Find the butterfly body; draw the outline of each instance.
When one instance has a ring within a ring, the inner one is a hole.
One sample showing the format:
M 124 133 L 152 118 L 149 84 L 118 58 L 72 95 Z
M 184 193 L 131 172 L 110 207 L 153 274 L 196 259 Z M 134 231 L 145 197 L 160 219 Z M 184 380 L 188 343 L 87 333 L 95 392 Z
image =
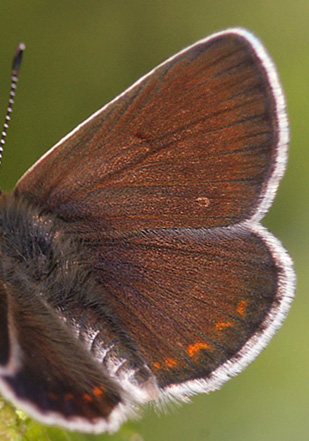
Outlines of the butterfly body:
M 43 422 L 86 431 L 113 431 L 143 403 L 152 400 L 184 399 L 195 393 L 212 391 L 247 366 L 266 344 L 280 324 L 292 298 L 294 279 L 291 260 L 279 242 L 259 222 L 271 203 L 284 170 L 288 132 L 282 91 L 272 63 L 260 43 L 247 31 L 235 29 L 210 36 L 166 61 L 78 127 L 46 154 L 20 179 L 11 195 L 2 194 L 0 200 L 0 292 L 1 296 L 0 391 Z
M 36 392 L 34 387 L 38 377 L 26 378 L 30 371 L 39 373 L 48 371 L 51 377 L 55 377 L 64 384 L 68 381 L 61 367 L 55 363 L 55 353 L 59 357 L 68 358 L 68 362 L 73 365 L 77 354 L 76 366 L 73 370 L 75 380 L 85 396 L 98 386 L 91 386 L 87 384 L 88 371 L 98 369 L 103 364 L 108 366 L 111 373 L 123 370 L 132 372 L 140 367 L 140 372 L 135 374 L 139 379 L 140 388 L 145 383 L 149 374 L 140 360 L 132 341 L 124 335 L 123 328 L 104 300 L 91 273 L 91 262 L 87 256 L 87 250 L 79 240 L 72 239 L 66 232 L 64 222 L 50 214 L 44 214 L 21 197 L 3 194 L 0 201 L 1 242 L 0 240 L 2 293 L 7 305 L 7 313 L 16 323 L 13 332 L 8 323 L 11 341 L 8 345 L 9 334 L 5 331 L 6 347 L 17 345 L 17 351 L 1 353 L 3 366 L 13 364 L 19 369 L 23 365 L 24 382 L 14 387 L 21 399 L 30 395 L 30 389 L 46 398 L 46 409 L 59 408 L 58 400 L 52 383 L 49 391 L 45 382 Z M 27 367 L 24 356 L 32 350 L 37 354 L 33 366 L 31 356 Z M 113 392 L 112 401 L 116 403 L 121 401 L 112 381 L 110 386 Z M 107 379 L 100 374 L 101 380 L 107 390 Z M 83 366 L 83 357 L 94 361 Z M 66 407 L 69 416 L 71 400 L 67 399 Z M 27 332 L 27 341 L 23 342 L 21 338 L 23 332 Z M 41 333 L 41 341 L 37 342 L 37 333 Z M 26 330 L 17 326 L 22 321 Z M 14 353 L 15 360 L 10 360 Z M 26 390 L 25 383 L 29 386 Z

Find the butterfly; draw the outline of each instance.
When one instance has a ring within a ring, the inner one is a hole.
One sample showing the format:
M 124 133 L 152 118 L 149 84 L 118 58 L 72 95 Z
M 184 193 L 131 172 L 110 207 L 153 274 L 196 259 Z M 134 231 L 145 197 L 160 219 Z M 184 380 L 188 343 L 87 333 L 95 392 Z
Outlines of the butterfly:
M 215 390 L 246 367 L 266 345 L 284 319 L 293 296 L 295 278 L 291 259 L 278 240 L 259 223 L 272 202 L 287 161 L 288 126 L 284 97 L 274 65 L 260 41 L 245 29 L 232 28 L 209 36 L 178 53 L 157 67 L 67 135 L 31 167 L 18 182 L 12 193 L 0 193 L 0 393 L 41 422 L 87 432 L 113 432 L 144 403 L 151 401 L 185 400 L 193 394 Z

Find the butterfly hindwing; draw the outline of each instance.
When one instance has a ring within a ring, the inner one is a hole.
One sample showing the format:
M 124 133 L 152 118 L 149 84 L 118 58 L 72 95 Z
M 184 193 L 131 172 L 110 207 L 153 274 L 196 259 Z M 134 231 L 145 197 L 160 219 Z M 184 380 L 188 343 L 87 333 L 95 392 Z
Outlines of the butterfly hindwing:
M 123 319 L 128 333 L 132 336 L 163 390 L 169 390 L 172 386 L 183 385 L 192 380 L 205 380 L 205 386 L 199 389 L 206 391 L 217 387 L 229 377 L 245 367 L 266 344 L 281 322 L 291 299 L 285 295 L 290 288 L 289 273 L 286 267 L 290 262 L 280 244 L 262 228 L 252 231 L 243 227 L 207 230 L 206 229 L 154 230 L 128 235 L 117 240 L 107 241 L 101 248 L 95 271 L 96 278 L 104 287 L 104 299 L 112 303 L 116 314 Z M 274 258 L 273 252 L 283 252 L 281 260 Z M 223 373 L 219 380 L 216 373 L 220 368 Z M 191 387 L 184 387 L 188 394 Z
M 8 300 L 9 328 L 9 357 L 6 364 L 0 364 L 0 388 L 4 396 L 12 400 L 31 414 L 46 423 L 59 424 L 72 429 L 78 429 L 87 428 L 92 431 L 103 430 L 114 430 L 129 412 L 128 404 L 124 399 L 124 395 L 115 384 L 111 378 L 97 362 L 93 361 L 82 345 L 73 338 L 69 330 L 60 323 L 57 315 L 52 312 L 48 306 L 43 304 L 39 299 L 19 293 L 12 285 L 6 284 L 6 292 Z M 6 317 L 1 315 L 1 322 L 6 321 Z

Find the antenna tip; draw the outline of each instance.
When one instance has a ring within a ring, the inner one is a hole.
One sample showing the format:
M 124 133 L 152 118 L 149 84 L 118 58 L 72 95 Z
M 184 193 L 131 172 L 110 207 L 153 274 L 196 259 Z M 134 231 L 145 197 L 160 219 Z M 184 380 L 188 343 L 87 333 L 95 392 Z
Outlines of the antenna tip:
M 25 44 L 22 42 L 20 42 L 17 47 L 17 50 L 22 51 L 26 50 L 25 49 Z
M 20 66 L 22 58 L 23 51 L 25 50 L 25 44 L 21 42 L 21 43 L 18 44 L 13 60 L 12 66 L 12 70 L 18 73 Z

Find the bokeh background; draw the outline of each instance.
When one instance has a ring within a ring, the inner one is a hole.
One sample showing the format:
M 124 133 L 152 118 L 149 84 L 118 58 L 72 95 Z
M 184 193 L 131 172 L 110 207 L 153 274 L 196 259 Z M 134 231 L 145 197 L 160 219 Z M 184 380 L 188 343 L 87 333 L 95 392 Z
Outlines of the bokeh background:
M 26 169 L 50 147 L 75 126 L 137 79 L 166 58 L 191 43 L 215 31 L 234 26 L 242 26 L 251 30 L 261 38 L 276 63 L 286 95 L 291 129 L 291 141 L 288 168 L 275 201 L 264 222 L 282 241 L 294 260 L 298 279 L 295 301 L 284 325 L 267 348 L 243 373 L 229 382 L 219 391 L 195 397 L 190 404 L 172 408 L 167 414 L 162 413 L 158 416 L 152 409 L 145 409 L 144 418 L 137 422 L 126 424 L 118 434 L 93 436 L 43 429 L 29 421 L 25 430 L 13 435 L 26 440 L 57 440 L 204 441 L 284 441 L 309 439 L 309 351 L 308 347 L 309 331 L 309 142 L 309 4 L 308 0 L 181 0 L 52 0 L 0 0 L 0 119 L 4 118 L 8 97 L 11 59 L 17 43 L 24 40 L 27 47 L 24 58 L 12 123 L 1 168 L 0 183 L 2 189 L 12 189 L 16 181 Z

